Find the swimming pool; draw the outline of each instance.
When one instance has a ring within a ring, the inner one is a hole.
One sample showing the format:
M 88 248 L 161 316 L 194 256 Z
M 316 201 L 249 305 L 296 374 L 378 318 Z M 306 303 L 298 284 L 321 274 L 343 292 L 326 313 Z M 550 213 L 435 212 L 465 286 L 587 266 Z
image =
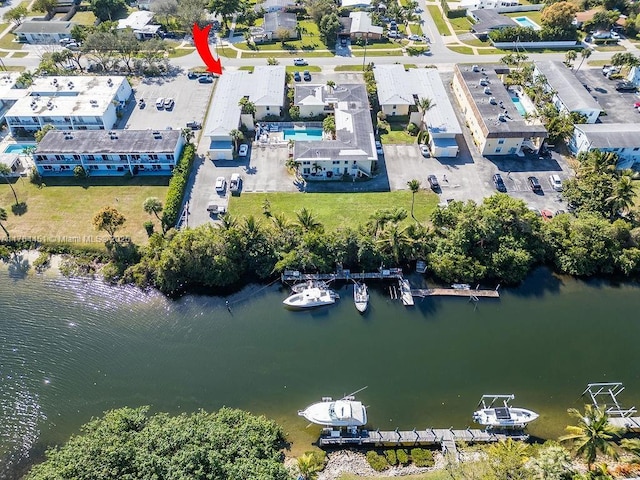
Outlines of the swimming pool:
M 284 129 L 283 131 L 285 140 L 291 139 L 301 141 L 317 141 L 322 140 L 323 133 L 322 129 Z
M 541 27 L 526 16 L 521 16 L 523 17 L 517 17 L 513 18 L 514 21 L 520 25 L 518 26 L 531 28 L 535 30 L 541 30 Z
M 512 97 L 512 100 L 518 112 L 524 117 L 527 113 L 526 109 L 525 109 L 520 100 L 518 97 Z
M 25 148 L 36 146 L 36 144 L 32 143 L 12 143 L 14 144 L 10 144 L 5 148 L 4 153 L 23 153 Z

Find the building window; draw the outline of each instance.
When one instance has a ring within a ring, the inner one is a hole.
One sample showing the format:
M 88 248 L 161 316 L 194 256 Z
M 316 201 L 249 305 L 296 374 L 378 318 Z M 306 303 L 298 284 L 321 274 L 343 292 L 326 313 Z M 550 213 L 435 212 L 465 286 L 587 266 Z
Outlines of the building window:
M 637 147 L 633 148 L 633 151 L 637 151 L 640 150 L 640 147 Z
M 335 164 L 339 165 L 340 163 L 340 161 L 332 161 L 332 164 L 337 165 Z
M 503 139 L 499 139 L 498 142 L 499 145 L 503 145 L 505 142 L 505 140 Z
M 503 148 L 499 147 L 495 149 L 495 153 L 500 153 L 502 149 Z
M 266 108 L 266 111 L 269 111 L 270 109 L 270 108 L 268 105 Z
M 394 105 L 391 107 L 395 110 L 396 109 L 396 105 Z

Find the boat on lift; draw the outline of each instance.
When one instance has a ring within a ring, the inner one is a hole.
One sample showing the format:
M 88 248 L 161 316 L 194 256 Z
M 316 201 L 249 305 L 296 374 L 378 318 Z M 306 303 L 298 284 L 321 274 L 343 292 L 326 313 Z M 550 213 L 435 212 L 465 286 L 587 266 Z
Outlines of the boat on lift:
M 303 410 L 298 411 L 298 415 L 303 417 L 310 422 L 327 427 L 359 427 L 364 426 L 367 422 L 367 418 L 366 407 L 359 401 L 355 400 L 355 394 L 367 388 L 367 386 L 357 391 L 338 400 L 334 400 L 330 397 L 323 397 L 321 402 L 314 403 Z
M 368 307 L 369 295 L 368 288 L 365 283 L 360 283 L 356 282 L 354 285 L 354 293 L 353 291 L 355 307 L 360 313 L 364 313 Z
M 480 409 L 474 412 L 473 419 L 475 422 L 488 428 L 509 429 L 521 429 L 525 428 L 527 424 L 537 419 L 539 416 L 536 412 L 523 408 L 511 406 L 509 402 L 516 397 L 512 394 L 510 395 L 483 395 L 478 405 Z M 499 406 L 495 406 L 497 402 Z
M 284 300 L 283 304 L 288 307 L 295 309 L 305 309 L 334 304 L 339 295 L 325 286 L 324 287 L 320 286 L 306 285 L 300 292 L 295 292 Z
M 328 288 L 328 283 L 320 280 L 308 280 L 308 281 L 295 284 L 291 288 L 292 292 L 296 293 L 300 293 L 305 289 L 314 287 L 321 288 Z

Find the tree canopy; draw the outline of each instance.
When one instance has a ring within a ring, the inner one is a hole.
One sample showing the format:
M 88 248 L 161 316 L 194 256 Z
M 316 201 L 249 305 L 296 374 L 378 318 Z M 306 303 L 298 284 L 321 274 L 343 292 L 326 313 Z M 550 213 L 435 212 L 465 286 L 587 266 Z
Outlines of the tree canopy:
M 284 434 L 279 426 L 263 417 L 257 417 L 241 410 L 224 408 L 215 413 L 199 412 L 174 416 L 163 413 L 150 415 L 147 407 L 123 408 L 106 412 L 103 417 L 92 420 L 82 427 L 82 434 L 73 436 L 64 446 L 47 451 L 46 460 L 32 469 L 27 480 L 72 480 L 173 479 L 288 480 L 289 476 L 283 464 Z

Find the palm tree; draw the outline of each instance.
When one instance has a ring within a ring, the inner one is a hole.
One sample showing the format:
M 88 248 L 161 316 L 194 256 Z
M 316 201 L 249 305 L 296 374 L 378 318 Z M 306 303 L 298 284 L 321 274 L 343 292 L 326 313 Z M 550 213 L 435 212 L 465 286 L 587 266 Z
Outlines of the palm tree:
M 585 48 L 580 52 L 581 56 L 581 61 L 579 65 L 576 69 L 576 73 L 581 67 L 584 61 L 589 58 L 592 54 L 594 52 L 589 48 Z
M 228 213 L 226 213 L 226 214 L 222 216 L 218 225 L 221 230 L 230 230 L 236 227 L 237 225 L 237 220 L 232 214 Z
M 2 175 L 5 180 L 10 187 L 14 196 L 15 200 L 15 204 L 18 205 L 19 203 L 16 192 L 13 186 L 10 181 L 9 182 L 8 176 L 11 172 L 11 170 L 8 166 L 4 164 L 0 164 L 0 175 Z
M 329 79 L 326 83 L 327 87 L 329 88 L 330 92 L 333 92 L 333 90 L 335 87 L 336 83 L 334 81 L 330 80 Z
M 300 212 L 295 212 L 298 220 L 297 225 L 305 232 L 318 230 L 322 230 L 322 225 L 313 215 L 310 211 L 303 207 Z
M 421 114 L 420 130 L 423 130 L 424 124 L 424 117 L 427 111 L 435 107 L 436 103 L 432 99 L 423 97 L 417 101 L 417 106 Z
M 234 143 L 234 148 L 237 152 L 239 146 L 239 142 L 243 140 L 244 139 L 244 135 L 241 131 L 237 129 L 234 129 L 230 131 L 229 135 L 231 136 L 232 140 Z
M 577 54 L 575 50 L 570 50 L 566 52 L 565 57 L 565 64 L 569 67 L 573 68 L 573 63 L 577 58 Z
M 186 143 L 190 143 L 193 138 L 194 138 L 195 134 L 192 129 L 187 127 L 188 128 L 184 128 L 181 130 L 181 134 L 184 139 Z
M 631 175 L 629 172 L 621 176 L 614 185 L 611 195 L 606 199 L 610 206 L 613 215 L 620 211 L 624 213 L 628 212 L 629 208 L 635 204 L 635 193 Z
M 166 231 L 166 227 L 163 223 L 159 215 L 162 212 L 163 208 L 162 202 L 156 197 L 148 197 L 143 204 L 143 208 L 146 213 L 150 214 L 154 214 L 161 223 L 163 227 L 163 231 Z
M 569 415 L 577 420 L 577 426 L 567 426 L 565 430 L 569 433 L 559 438 L 561 442 L 572 440 L 576 456 L 582 456 L 586 459 L 589 472 L 599 452 L 607 456 L 617 459 L 618 457 L 617 453 L 613 446 L 613 439 L 619 437 L 623 434 L 624 429 L 614 426 L 608 422 L 608 415 L 602 410 L 591 405 L 585 405 L 585 409 L 584 414 L 574 408 L 568 409 Z
M 297 467 L 300 474 L 304 480 L 314 480 L 317 476 L 317 472 L 321 470 L 322 467 L 320 466 L 312 453 L 306 453 L 301 456 L 297 458 Z
M 243 97 L 239 100 L 238 104 L 241 108 L 241 113 L 244 114 L 249 114 L 254 115 L 256 112 L 256 107 L 254 103 L 250 101 L 248 97 Z
M 640 439 L 636 438 L 632 439 L 622 439 L 621 444 L 622 448 L 623 448 L 629 452 L 634 456 L 630 463 L 640 463 Z
M 259 221 L 252 215 L 244 218 L 244 221 L 242 225 L 240 230 L 244 237 L 247 244 L 251 244 L 262 232 L 262 227 Z
M 281 233 L 287 231 L 290 227 L 291 225 L 284 213 L 282 213 L 282 212 L 271 217 L 274 225 L 279 232 Z
M 391 255 L 396 264 L 400 263 L 400 259 L 409 248 L 413 242 L 407 232 L 407 227 L 400 228 L 397 224 L 393 224 L 382 232 L 380 237 L 377 241 L 383 251 Z
M 419 190 L 421 185 L 419 181 L 417 179 L 413 179 L 406 183 L 412 193 L 412 198 L 411 213 L 412 219 L 413 217 L 415 221 L 414 211 L 415 195 Z
M 0 226 L 5 233 L 9 240 L 10 236 L 8 231 L 2 222 L 3 222 L 7 221 L 8 217 L 7 211 L 4 208 L 0 207 Z

